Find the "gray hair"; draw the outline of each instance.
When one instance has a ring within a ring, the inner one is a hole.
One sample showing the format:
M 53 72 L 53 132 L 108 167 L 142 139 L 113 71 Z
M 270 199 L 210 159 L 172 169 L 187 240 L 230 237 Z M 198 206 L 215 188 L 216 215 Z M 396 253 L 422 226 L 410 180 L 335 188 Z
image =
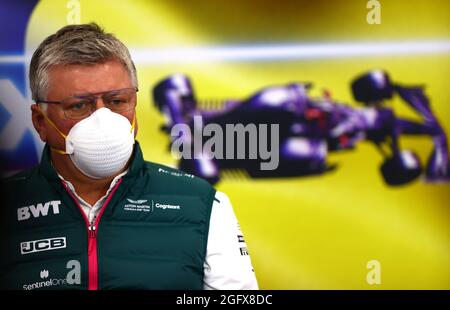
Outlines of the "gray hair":
M 70 25 L 64 27 L 44 40 L 33 54 L 30 65 L 29 78 L 32 95 L 33 100 L 45 100 L 47 93 L 49 84 L 48 71 L 53 65 L 68 65 L 75 64 L 90 65 L 102 63 L 109 60 L 117 60 L 123 63 L 129 72 L 130 78 L 134 87 L 138 87 L 136 69 L 127 47 L 112 34 L 106 33 L 95 23 L 90 24 Z

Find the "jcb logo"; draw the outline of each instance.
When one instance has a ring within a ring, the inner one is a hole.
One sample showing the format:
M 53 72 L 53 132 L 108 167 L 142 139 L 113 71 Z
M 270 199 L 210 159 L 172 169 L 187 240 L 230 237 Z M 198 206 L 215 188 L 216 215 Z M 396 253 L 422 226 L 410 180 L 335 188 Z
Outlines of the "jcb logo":
M 66 248 L 66 238 L 64 237 L 58 237 L 56 238 L 45 239 L 30 241 L 26 241 L 21 243 L 20 245 L 21 253 L 22 255 L 27 254 L 38 252 L 51 250 L 63 248 Z
M 61 201 L 57 200 L 59 201 L 51 201 L 43 203 L 38 203 L 36 206 L 34 205 L 22 207 L 17 209 L 17 215 L 18 221 L 21 221 L 26 220 L 31 218 L 31 215 L 35 218 L 42 216 L 47 216 L 48 213 L 50 208 L 50 206 L 53 213 L 54 214 L 59 214 L 59 207 L 61 203 Z

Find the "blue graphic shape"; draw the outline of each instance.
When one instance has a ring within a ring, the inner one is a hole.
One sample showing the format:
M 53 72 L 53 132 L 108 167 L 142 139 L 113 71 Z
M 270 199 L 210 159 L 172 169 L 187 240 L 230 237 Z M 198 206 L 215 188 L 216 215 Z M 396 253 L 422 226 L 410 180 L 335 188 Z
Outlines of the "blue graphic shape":
M 0 132 L 3 130 L 9 120 L 12 116 L 4 107 L 0 101 Z
M 12 81 L 12 82 L 19 91 L 25 98 L 27 96 L 25 76 L 25 66 L 24 64 L 12 63 L 1 63 L 0 66 L 0 79 L 7 79 Z
M 0 150 L 0 171 L 16 171 L 28 169 L 33 167 L 38 164 L 38 155 L 35 147 L 35 143 L 31 131 L 27 130 L 17 147 L 13 150 Z
M 0 57 L 4 56 L 11 57 L 23 57 L 25 48 L 25 44 L 26 32 L 29 19 L 38 0 L 22 0 L 18 1 L 4 0 L 0 0 Z M 36 165 L 39 157 L 36 148 L 36 143 L 32 132 L 32 128 L 27 129 L 14 150 L 5 149 L 4 145 L 0 145 L 0 172 L 7 171 L 18 171 L 30 168 Z M 27 98 L 26 81 L 26 63 L 16 62 L 2 62 L 0 65 L 0 79 L 10 80 L 23 97 Z M 0 132 L 4 130 L 9 121 L 18 115 L 12 115 L 5 103 L 0 102 Z M 18 119 L 23 119 L 19 115 Z M 28 115 L 23 117 L 30 117 Z
M 29 18 L 38 0 L 22 0 L 18 1 L 4 0 L 0 0 L 0 19 L 1 23 L 0 40 L 0 55 L 4 54 L 11 55 L 22 55 L 24 50 L 25 38 L 26 31 Z

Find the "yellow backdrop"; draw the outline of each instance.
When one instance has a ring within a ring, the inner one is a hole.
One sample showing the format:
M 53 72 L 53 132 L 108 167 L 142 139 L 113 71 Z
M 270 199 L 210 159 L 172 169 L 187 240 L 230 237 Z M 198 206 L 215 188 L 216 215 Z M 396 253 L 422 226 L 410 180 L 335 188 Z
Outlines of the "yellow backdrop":
M 389 188 L 383 183 L 378 169 L 381 159 L 374 146 L 362 143 L 353 151 L 331 155 L 330 160 L 340 164 L 338 171 L 323 176 L 303 178 L 255 180 L 247 179 L 237 180 L 225 179 L 216 187 L 230 196 L 245 236 L 261 289 L 450 289 L 450 227 L 449 184 L 426 184 L 420 181 L 398 188 Z M 94 21 L 119 37 L 131 50 L 188 47 L 264 44 L 351 42 L 365 41 L 370 42 L 430 39 L 450 39 L 450 1 L 395 0 L 381 1 L 381 25 L 369 25 L 366 21 L 366 1 L 282 1 L 262 0 L 240 1 L 202 1 L 194 0 L 174 1 L 143 1 L 79 0 L 81 23 Z M 355 75 L 373 68 L 387 69 L 394 80 L 404 83 L 424 83 L 434 109 L 449 135 L 450 98 L 448 82 L 450 77 L 449 52 L 440 54 L 383 56 L 265 61 L 218 61 L 159 63 L 137 63 L 140 87 L 138 110 L 139 131 L 138 137 L 147 160 L 173 165 L 175 161 L 167 150 L 169 138 L 158 130 L 164 119 L 153 106 L 151 88 L 157 81 L 174 72 L 182 72 L 192 77 L 198 98 L 242 98 L 265 86 L 293 81 L 313 81 L 316 87 L 313 93 L 317 94 L 324 88 L 330 89 L 334 97 L 354 105 L 348 83 Z M 43 38 L 68 23 L 69 1 L 42 0 L 37 6 L 30 20 L 27 36 L 27 49 L 30 53 Z M 424 162 L 433 146 L 429 138 L 401 138 L 402 146 L 416 150 Z M 366 263 L 377 259 L 381 265 L 381 285 L 368 285 Z M 415 116 L 400 100 L 395 99 L 390 103 L 400 115 Z

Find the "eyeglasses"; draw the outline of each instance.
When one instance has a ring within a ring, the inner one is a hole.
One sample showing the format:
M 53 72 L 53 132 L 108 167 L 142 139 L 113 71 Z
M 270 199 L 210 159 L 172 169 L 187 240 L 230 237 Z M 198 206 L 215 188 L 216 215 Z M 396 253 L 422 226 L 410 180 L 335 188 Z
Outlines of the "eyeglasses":
M 63 111 L 66 118 L 75 120 L 79 120 L 87 117 L 93 113 L 96 109 L 97 99 L 101 97 L 105 107 L 111 110 L 112 112 L 121 113 L 128 111 L 136 107 L 136 92 L 138 92 L 138 88 L 125 88 L 121 89 L 87 94 L 71 96 L 59 101 L 36 100 L 36 103 L 59 104 Z

